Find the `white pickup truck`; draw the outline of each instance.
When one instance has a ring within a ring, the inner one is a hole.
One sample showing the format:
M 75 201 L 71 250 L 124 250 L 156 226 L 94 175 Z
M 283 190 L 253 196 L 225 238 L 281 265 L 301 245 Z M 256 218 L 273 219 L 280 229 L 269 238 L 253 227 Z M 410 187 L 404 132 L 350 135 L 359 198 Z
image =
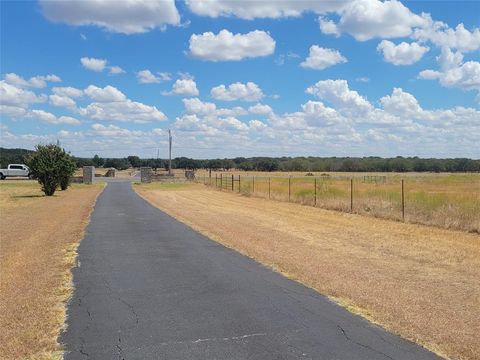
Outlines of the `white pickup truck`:
M 6 178 L 7 177 L 29 177 L 30 175 L 30 170 L 27 165 L 21 164 L 9 164 L 7 168 L 5 169 L 0 169 L 0 179 L 2 180 Z

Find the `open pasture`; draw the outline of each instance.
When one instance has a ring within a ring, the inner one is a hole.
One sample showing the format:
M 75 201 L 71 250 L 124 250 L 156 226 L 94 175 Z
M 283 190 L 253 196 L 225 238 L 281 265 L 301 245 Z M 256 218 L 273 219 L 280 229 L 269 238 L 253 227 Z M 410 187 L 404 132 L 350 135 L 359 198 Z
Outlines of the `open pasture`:
M 97 195 L 102 191 L 104 184 L 89 186 L 74 183 L 67 191 L 57 191 L 54 196 L 47 197 L 41 192 L 39 183 L 29 180 L 5 180 L 0 183 L 0 225 L 2 232 L 0 239 L 0 330 L 0 359 L 48 359 L 61 358 L 61 347 L 57 340 L 65 319 L 65 304 L 72 292 L 70 268 L 74 265 L 77 247 L 83 236 L 84 230 Z
M 247 196 L 255 196 L 281 201 L 287 201 L 334 210 L 345 211 L 378 217 L 472 232 L 480 232 L 480 174 L 429 174 L 411 173 L 403 174 L 393 173 L 315 173 L 307 177 L 304 173 L 272 173 L 212 172 L 211 178 L 207 172 L 199 172 L 196 179 L 200 182 L 227 191 L 239 192 Z

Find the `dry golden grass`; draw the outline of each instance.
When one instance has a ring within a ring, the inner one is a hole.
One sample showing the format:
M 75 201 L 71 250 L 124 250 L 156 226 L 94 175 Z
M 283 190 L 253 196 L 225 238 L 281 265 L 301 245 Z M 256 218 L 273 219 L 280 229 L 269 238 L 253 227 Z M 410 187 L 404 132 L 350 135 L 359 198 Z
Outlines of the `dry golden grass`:
M 461 359 L 480 359 L 480 235 L 342 213 L 296 204 L 271 201 L 212 190 L 202 185 L 173 185 L 153 183 L 148 185 L 135 185 L 135 190 L 154 205 L 217 241 L 243 253 L 333 298 L 340 303 L 402 336 L 417 342 L 438 353 Z
M 92 186 L 74 185 L 67 191 L 59 191 L 52 197 L 44 197 L 38 184 L 33 181 L 10 180 L 0 182 L 0 226 L 1 230 L 0 247 L 0 359 L 49 359 L 62 357 L 57 338 L 64 323 L 66 312 L 65 305 L 72 292 L 70 269 L 74 264 L 78 243 L 83 237 L 85 227 L 97 196 L 103 188 L 101 184 Z

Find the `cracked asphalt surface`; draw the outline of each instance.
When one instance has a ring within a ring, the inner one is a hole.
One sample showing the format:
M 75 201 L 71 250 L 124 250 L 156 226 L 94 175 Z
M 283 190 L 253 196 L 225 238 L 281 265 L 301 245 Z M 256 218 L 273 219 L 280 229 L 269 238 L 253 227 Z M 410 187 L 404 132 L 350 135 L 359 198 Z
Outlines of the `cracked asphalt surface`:
M 59 339 L 66 347 L 65 359 L 324 359 L 438 359 L 435 355 L 415 344 L 400 338 L 348 312 L 314 291 L 271 271 L 260 264 L 207 238 L 150 205 L 132 190 L 130 182 L 111 182 L 99 197 L 84 239 L 79 246 L 78 265 L 74 270 L 75 293 L 68 307 L 67 329 Z

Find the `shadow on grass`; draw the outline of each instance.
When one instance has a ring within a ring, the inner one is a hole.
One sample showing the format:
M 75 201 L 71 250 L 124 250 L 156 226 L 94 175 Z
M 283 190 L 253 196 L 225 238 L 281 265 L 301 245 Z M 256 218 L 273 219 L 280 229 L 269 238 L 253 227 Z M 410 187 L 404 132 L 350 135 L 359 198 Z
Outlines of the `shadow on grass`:
M 15 199 L 30 198 L 39 198 L 44 197 L 46 196 L 42 194 L 40 195 L 12 195 L 11 197 Z

